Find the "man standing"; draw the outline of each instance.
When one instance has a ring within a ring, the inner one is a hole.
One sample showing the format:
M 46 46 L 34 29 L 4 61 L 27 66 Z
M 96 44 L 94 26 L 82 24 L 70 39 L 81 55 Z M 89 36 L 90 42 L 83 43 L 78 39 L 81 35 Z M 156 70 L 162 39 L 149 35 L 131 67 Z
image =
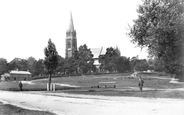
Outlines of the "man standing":
M 20 80 L 19 85 L 19 87 L 22 92 L 22 90 L 23 85 Z
M 142 78 L 141 77 L 140 75 L 139 78 L 139 82 L 138 86 L 139 86 L 141 92 L 142 92 L 143 84 L 144 82 Z

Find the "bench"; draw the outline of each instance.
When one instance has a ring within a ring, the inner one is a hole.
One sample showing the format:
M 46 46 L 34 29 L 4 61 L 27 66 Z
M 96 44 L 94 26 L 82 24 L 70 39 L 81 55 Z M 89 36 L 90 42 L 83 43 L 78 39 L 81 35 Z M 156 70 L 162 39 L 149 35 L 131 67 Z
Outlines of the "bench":
M 116 84 L 115 86 L 116 82 L 114 81 L 110 82 L 99 82 L 99 85 L 97 86 L 93 86 L 90 88 L 103 88 L 101 87 L 110 88 L 116 88 Z

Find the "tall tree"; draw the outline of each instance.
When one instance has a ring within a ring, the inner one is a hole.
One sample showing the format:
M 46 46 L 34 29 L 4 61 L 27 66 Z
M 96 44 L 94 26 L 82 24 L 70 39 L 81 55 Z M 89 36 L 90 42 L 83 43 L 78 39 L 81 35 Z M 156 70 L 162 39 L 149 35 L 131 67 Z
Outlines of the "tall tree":
M 160 58 L 164 63 L 163 64 L 166 71 L 181 77 L 179 78 L 183 80 L 184 80 L 183 73 L 184 75 L 184 52 L 183 54 L 184 46 L 184 0 L 144 0 L 142 5 L 140 5 L 137 11 L 138 13 L 138 19 L 134 20 L 134 24 L 131 28 L 129 32 L 130 37 L 132 38 L 132 42 L 136 44 L 141 47 L 147 47 L 150 55 Z
M 79 51 L 75 52 L 74 57 L 76 61 L 77 67 L 78 70 L 79 68 L 80 73 L 84 74 L 85 73 L 92 72 L 90 71 L 94 70 L 95 66 L 93 65 L 94 63 L 93 55 L 90 49 L 90 47 L 89 49 L 85 43 L 83 46 L 82 44 L 79 48 Z
M 51 81 L 51 77 L 56 68 L 57 68 L 58 64 L 58 55 L 55 45 L 51 40 L 50 38 L 48 41 L 48 43 L 47 48 L 46 46 L 44 50 L 45 58 L 44 63 L 47 70 L 48 70 L 49 76 L 49 91 L 50 89 Z

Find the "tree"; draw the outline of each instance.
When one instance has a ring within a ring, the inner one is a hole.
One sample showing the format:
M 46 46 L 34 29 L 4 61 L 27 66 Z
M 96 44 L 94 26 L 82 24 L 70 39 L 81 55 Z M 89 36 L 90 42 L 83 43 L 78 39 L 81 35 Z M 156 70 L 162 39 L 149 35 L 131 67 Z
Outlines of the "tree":
M 120 56 L 116 49 L 112 48 L 112 47 L 106 49 L 106 54 L 102 55 L 99 56 L 99 63 L 101 63 L 101 68 L 110 72 L 114 72 L 112 71 L 116 72 L 117 70 L 116 61 L 118 60 Z
M 35 62 L 36 64 L 36 59 L 33 57 L 29 57 L 27 60 L 28 69 L 32 74 L 34 77 L 34 70 L 35 72 L 34 67 Z
M 0 58 L 0 75 L 4 74 L 4 73 L 8 72 L 8 64 L 6 59 L 2 58 Z
M 28 63 L 26 59 L 21 59 L 19 62 L 20 66 L 20 70 L 25 71 L 29 71 Z
M 132 57 L 130 61 L 131 69 L 131 70 L 136 71 L 134 70 L 139 71 L 147 71 L 149 68 L 149 64 L 146 59 L 139 59 L 138 56 L 133 56 L 135 57 Z
M 9 62 L 8 67 L 9 65 L 9 70 L 15 70 L 20 69 L 18 64 L 19 62 L 17 61 L 20 61 L 20 58 L 14 58 L 13 60 Z
M 93 65 L 94 63 L 93 55 L 90 49 L 90 47 L 89 49 L 85 43 L 83 46 L 82 44 L 79 48 L 79 51 L 75 52 L 74 57 L 77 62 L 76 65 L 77 63 L 77 67 L 79 67 L 80 74 L 81 72 L 82 74 L 92 72 L 90 71 L 94 70 L 95 66 Z
M 135 56 L 130 59 L 131 71 L 134 71 L 135 67 L 135 66 L 139 59 L 138 56 L 139 55 Z
M 45 58 L 44 63 L 47 70 L 49 74 L 49 90 L 50 92 L 51 78 L 51 77 L 56 68 L 57 68 L 58 64 L 58 55 L 55 45 L 51 40 L 52 39 L 49 39 L 48 44 L 47 48 L 46 46 L 44 50 Z
M 135 68 L 136 71 L 147 71 L 149 67 L 149 65 L 147 61 L 148 60 L 142 59 L 144 60 L 139 60 L 136 64 L 134 68 Z
M 90 73 L 91 71 L 95 71 L 96 68 L 93 63 L 94 63 L 93 55 L 90 49 L 90 47 L 89 49 L 85 43 L 83 46 L 82 44 L 79 48 L 79 50 L 74 52 L 72 57 L 68 58 L 65 59 L 63 65 L 63 67 L 62 67 L 65 74 L 79 73 L 82 74 Z
M 130 63 L 130 59 L 124 56 L 120 56 L 121 54 L 118 48 L 117 47 L 115 48 L 109 47 L 111 48 L 107 48 L 106 51 L 105 55 L 100 55 L 99 58 L 99 63 L 101 63 L 101 69 L 111 72 L 123 72 L 130 71 L 131 68 Z
M 164 65 L 162 60 L 158 58 L 155 58 L 154 61 L 154 71 L 162 72 L 164 70 L 164 66 L 162 65 Z
M 45 73 L 44 68 L 44 60 L 43 59 L 39 59 L 39 60 L 34 62 L 33 66 L 34 70 L 32 74 L 33 76 L 37 76 L 42 75 Z
M 120 56 L 115 62 L 115 63 L 117 67 L 117 71 L 120 72 L 124 72 L 132 70 L 131 69 L 130 63 L 130 59 L 124 56 Z
M 76 73 L 77 72 L 76 59 L 75 61 L 74 57 L 69 57 L 71 58 L 66 58 L 64 62 L 63 69 L 64 69 L 64 73 L 70 75 L 68 74 Z
M 58 74 L 64 73 L 64 69 L 65 59 L 59 55 L 58 56 L 58 66 L 56 70 Z
M 147 47 L 149 51 L 149 55 L 151 56 L 160 58 L 163 62 L 165 71 L 174 74 L 181 76 L 183 76 L 184 72 L 184 55 L 183 51 L 184 47 L 184 0 L 144 0 L 144 4 L 140 5 L 137 11 L 138 13 L 138 19 L 134 20 L 134 25 L 130 28 L 129 35 L 132 39 L 132 42 L 136 44 L 142 48 L 143 47 Z M 184 77 L 180 77 L 180 79 L 184 80 Z
M 19 58 L 14 58 L 9 64 L 9 70 L 16 70 L 27 71 L 29 69 L 28 66 L 27 60 Z

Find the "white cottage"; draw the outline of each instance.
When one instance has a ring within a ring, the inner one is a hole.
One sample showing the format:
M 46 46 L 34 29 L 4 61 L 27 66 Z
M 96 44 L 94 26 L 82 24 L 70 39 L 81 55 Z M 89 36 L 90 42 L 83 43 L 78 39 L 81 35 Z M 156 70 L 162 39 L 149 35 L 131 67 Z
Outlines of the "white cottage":
M 1 76 L 1 80 L 4 81 L 30 81 L 32 79 L 31 74 L 29 71 L 24 71 L 12 70 L 11 72 L 7 74 L 7 73 Z

